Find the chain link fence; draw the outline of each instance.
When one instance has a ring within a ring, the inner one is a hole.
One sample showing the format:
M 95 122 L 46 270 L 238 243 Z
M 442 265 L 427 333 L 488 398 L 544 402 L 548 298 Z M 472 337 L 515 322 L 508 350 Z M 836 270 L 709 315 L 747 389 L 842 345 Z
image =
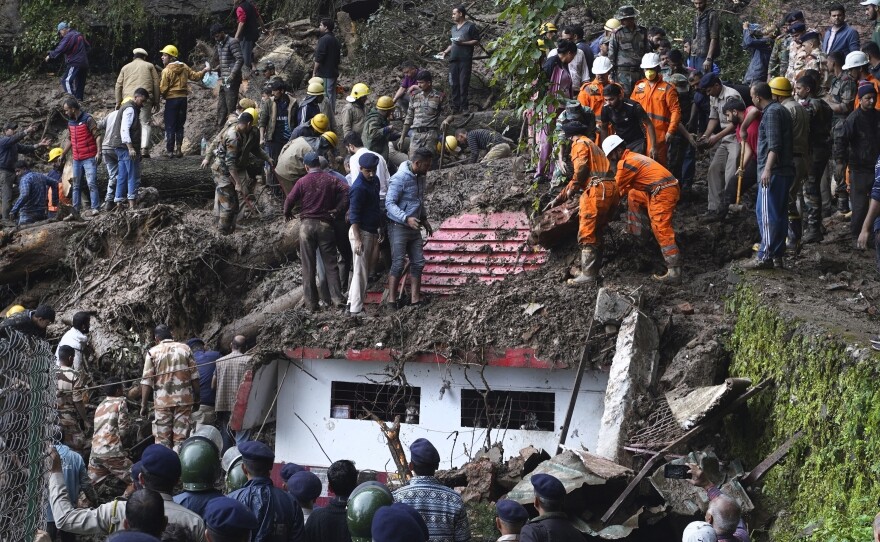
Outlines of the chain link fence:
M 33 542 L 37 528 L 45 528 L 47 459 L 48 445 L 57 422 L 55 405 L 56 373 L 54 358 L 48 342 L 7 329 L 0 333 L 0 542 Z

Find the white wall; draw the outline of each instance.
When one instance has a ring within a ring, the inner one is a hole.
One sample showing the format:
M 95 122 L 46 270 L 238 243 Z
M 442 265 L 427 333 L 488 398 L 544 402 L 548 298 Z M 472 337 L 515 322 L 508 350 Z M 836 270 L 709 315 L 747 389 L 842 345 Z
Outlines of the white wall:
M 365 374 L 380 382 L 386 363 L 339 360 L 304 360 L 303 366 L 318 382 L 294 366 L 290 367 L 285 379 L 286 363 L 278 363 L 278 381 L 283 388 L 278 398 L 277 413 L 276 462 L 291 462 L 312 466 L 328 466 L 331 460 L 348 459 L 355 461 L 358 468 L 392 472 L 395 468 L 383 435 L 375 421 L 330 418 L 331 381 L 366 382 Z M 460 466 L 485 444 L 485 430 L 460 427 L 460 389 L 472 389 L 463 376 L 464 370 L 460 366 L 414 362 L 406 364 L 406 377 L 410 385 L 421 387 L 420 421 L 418 425 L 401 424 L 401 441 L 408 453 L 408 444 L 421 437 L 429 439 L 440 451 L 442 469 Z M 530 444 L 554 454 L 569 401 L 574 375 L 574 370 L 558 370 L 488 367 L 484 374 L 492 390 L 507 390 L 555 392 L 555 431 L 493 430 L 493 442 L 502 441 L 506 459 Z M 591 451 L 595 450 L 603 408 L 607 374 L 589 370 L 584 376 L 566 445 L 573 447 L 585 446 Z M 468 375 L 475 384 L 480 383 L 478 371 L 471 370 Z M 444 379 L 451 382 L 451 388 L 440 394 Z M 329 461 L 317 443 L 316 438 L 329 456 Z M 312 430 L 313 434 L 294 413 L 298 414 Z

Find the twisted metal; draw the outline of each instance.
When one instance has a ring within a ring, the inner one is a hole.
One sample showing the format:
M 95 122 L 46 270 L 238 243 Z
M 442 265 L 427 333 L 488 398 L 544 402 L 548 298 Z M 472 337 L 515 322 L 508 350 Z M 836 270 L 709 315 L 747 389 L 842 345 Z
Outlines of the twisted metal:
M 56 405 L 56 368 L 49 344 L 44 340 L 7 329 L 0 332 L 0 542 L 33 542 L 37 528 L 45 528 L 46 489 L 48 468 L 48 445 L 57 422 Z

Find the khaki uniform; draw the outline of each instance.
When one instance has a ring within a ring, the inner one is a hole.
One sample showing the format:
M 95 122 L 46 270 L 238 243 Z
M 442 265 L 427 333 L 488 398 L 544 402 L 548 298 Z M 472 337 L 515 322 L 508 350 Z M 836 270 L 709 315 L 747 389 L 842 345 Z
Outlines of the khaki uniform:
M 97 408 L 94 421 L 94 434 L 92 440 L 92 451 L 89 461 L 88 468 L 89 476 L 93 484 L 98 484 L 107 477 L 111 475 L 127 483 L 132 483 L 130 471 L 132 464 L 125 454 L 122 444 L 121 435 L 129 426 L 130 421 L 125 397 L 108 397 Z
M 643 77 L 640 66 L 643 55 L 651 51 L 647 36 L 647 28 L 638 25 L 631 31 L 623 25 L 613 32 L 609 44 L 609 51 L 608 56 L 614 65 L 615 81 L 623 87 L 627 96 L 632 92 L 634 83 Z
M 301 177 L 306 174 L 306 169 L 304 165 L 304 158 L 307 153 L 315 151 L 318 147 L 319 142 L 314 138 L 298 137 L 285 145 L 282 149 L 276 167 L 276 173 L 285 195 L 289 193 L 296 181 Z
M 75 403 L 83 401 L 83 385 L 79 373 L 71 367 L 59 367 L 59 375 L 67 378 L 70 382 L 59 378 L 57 382 L 56 397 L 56 406 L 64 442 L 71 448 L 82 455 L 88 448 L 86 436 L 80 426 L 80 422 Z
M 350 133 L 362 134 L 364 126 L 366 114 L 365 106 L 357 103 L 348 103 L 342 113 L 342 137 L 346 136 Z
M 73 508 L 62 473 L 51 473 L 49 477 L 49 501 L 56 526 L 59 530 L 82 535 L 104 535 L 124 529 L 123 524 L 125 518 L 126 500 L 115 500 L 91 509 L 85 508 Z M 164 501 L 164 511 L 170 525 L 180 525 L 187 530 L 196 542 L 204 542 L 205 523 L 200 516 L 173 501 L 170 494 L 160 493 Z
M 445 116 L 447 101 L 445 94 L 433 87 L 428 93 L 419 90 L 411 97 L 404 124 L 412 128 L 413 134 L 409 149 L 409 157 L 413 160 L 415 151 L 421 148 L 426 148 L 436 154 L 436 144 L 440 138 L 440 127 Z
M 141 384 L 153 387 L 155 416 L 153 427 L 156 442 L 177 451 L 182 443 L 189 435 L 191 428 L 191 414 L 194 401 L 193 392 L 193 381 L 199 382 L 199 374 L 190 348 L 184 344 L 167 339 L 149 350 L 146 356 Z

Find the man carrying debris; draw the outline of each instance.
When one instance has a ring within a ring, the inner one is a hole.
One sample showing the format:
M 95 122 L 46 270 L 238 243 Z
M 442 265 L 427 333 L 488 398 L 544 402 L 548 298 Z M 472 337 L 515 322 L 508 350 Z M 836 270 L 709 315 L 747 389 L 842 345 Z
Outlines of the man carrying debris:
M 139 118 L 141 127 L 141 156 L 148 159 L 151 142 L 151 113 L 158 113 L 160 106 L 159 101 L 160 91 L 159 76 L 154 65 L 146 60 L 148 55 L 144 48 L 135 48 L 133 52 L 134 60 L 122 67 L 116 81 L 115 90 L 115 96 L 117 109 L 122 105 L 124 97 L 133 95 L 137 88 L 144 88 L 150 92 L 150 100 L 146 101 L 140 112 Z
M 533 474 L 531 480 L 534 490 L 535 498 L 533 503 L 539 515 L 526 523 L 522 530 L 519 541 L 524 542 L 549 542 L 559 540 L 574 542 L 585 540 L 584 535 L 572 525 L 564 511 L 564 503 L 566 495 L 565 487 L 560 480 L 550 474 Z
M 216 51 L 219 58 L 219 74 L 220 78 L 217 111 L 217 122 L 220 127 L 224 124 L 227 114 L 235 109 L 242 80 L 243 57 L 239 41 L 233 37 L 228 36 L 221 24 L 216 23 L 211 27 L 210 31 L 216 42 Z
M 393 492 L 394 501 L 412 506 L 422 517 L 427 525 L 429 533 L 429 542 L 466 542 L 471 539 L 471 535 L 466 508 L 459 494 L 439 482 L 435 476 L 440 463 L 440 455 L 432 443 L 422 437 L 414 441 L 410 447 L 410 466 L 414 475 L 407 485 Z
M 193 410 L 198 408 L 200 397 L 199 374 L 190 348 L 184 344 L 174 341 L 170 329 L 165 325 L 157 325 L 153 334 L 156 345 L 147 352 L 141 382 L 141 416 L 147 416 L 151 392 L 155 393 L 154 404 L 155 417 L 153 425 L 153 433 L 157 443 L 177 451 L 182 443 L 189 435 L 191 428 L 191 415 Z
M 440 139 L 441 131 L 445 133 L 447 127 L 453 118 L 453 114 L 441 119 L 447 108 L 446 94 L 433 87 L 433 77 L 430 71 L 423 70 L 418 73 L 416 77 L 419 90 L 411 97 L 405 120 L 402 134 L 404 139 L 408 137 L 410 128 L 414 131 L 409 148 L 409 156 L 411 160 L 415 157 L 415 152 L 419 149 L 426 149 L 433 154 L 436 142 Z
M 467 130 L 462 128 L 456 131 L 456 138 L 460 146 L 467 145 L 469 154 L 469 163 L 475 164 L 479 161 L 483 163 L 511 156 L 512 152 L 511 144 L 500 134 L 494 130 L 484 129 Z M 485 151 L 485 156 L 480 160 L 481 151 Z
M 681 258 L 672 225 L 672 220 L 680 195 L 680 189 L 678 181 L 669 171 L 656 161 L 627 149 L 621 137 L 611 136 L 603 141 L 602 148 L 609 160 L 617 163 L 616 182 L 621 195 L 628 199 L 628 208 L 627 219 L 629 231 L 639 237 L 642 233 L 644 224 L 649 218 L 651 228 L 659 245 L 668 269 L 664 275 L 654 275 L 653 278 L 658 281 L 677 284 L 681 282 Z
M 190 81 L 200 81 L 205 74 L 205 70 L 195 71 L 184 63 L 178 60 L 179 52 L 175 45 L 166 45 L 161 51 L 161 59 L 164 66 L 159 85 L 159 91 L 165 100 L 164 121 L 165 125 L 166 157 L 170 158 L 175 157 L 179 158 L 183 156 L 182 145 L 187 114 L 189 89 L 188 85 Z M 158 98 L 156 98 L 156 109 L 158 110 Z M 142 117 L 141 122 L 145 122 Z
M 496 519 L 495 523 L 497 530 L 501 533 L 501 537 L 497 539 L 497 542 L 515 542 L 519 540 L 522 529 L 529 519 L 528 511 L 520 504 L 513 500 L 501 499 L 496 504 Z
M 30 164 L 27 160 L 19 160 L 15 166 L 15 172 L 19 179 L 19 196 L 9 213 L 13 217 L 18 217 L 18 225 L 25 225 L 48 219 L 48 200 L 47 196 L 49 188 L 51 188 L 54 200 L 58 201 L 58 181 L 38 172 L 31 171 Z
M 572 176 L 570 182 L 552 202 L 551 207 L 558 205 L 566 201 L 578 191 L 584 190 L 580 197 L 578 242 L 581 247 L 581 273 L 577 278 L 568 280 L 569 284 L 586 284 L 593 283 L 597 280 L 600 266 L 599 253 L 604 230 L 613 214 L 617 210 L 620 198 L 611 165 L 605 154 L 593 141 L 595 134 L 595 115 L 590 111 L 587 125 L 576 121 L 564 123 L 562 127 L 564 133 L 571 141 L 571 153 L 570 157 Z

